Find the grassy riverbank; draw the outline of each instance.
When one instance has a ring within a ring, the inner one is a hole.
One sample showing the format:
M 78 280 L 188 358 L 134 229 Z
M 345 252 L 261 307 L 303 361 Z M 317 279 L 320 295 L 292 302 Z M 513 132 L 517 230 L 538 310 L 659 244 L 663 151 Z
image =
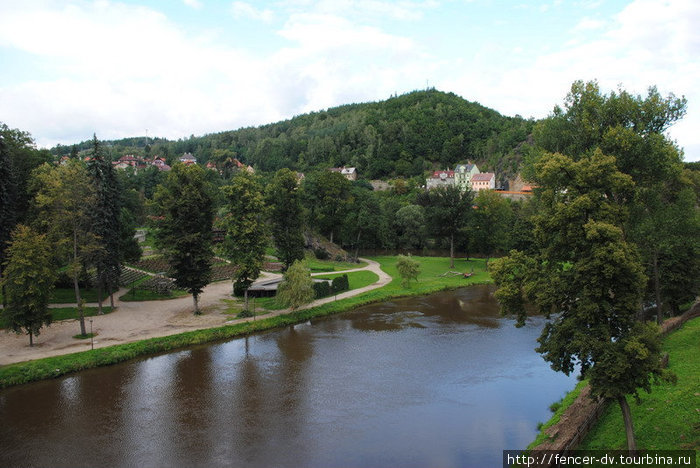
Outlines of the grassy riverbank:
M 380 263 L 383 270 L 393 277 L 392 282 L 384 287 L 356 296 L 308 309 L 273 317 L 259 317 L 255 320 L 214 328 L 194 331 L 65 355 L 7 365 L 0 368 L 0 388 L 55 377 L 85 369 L 122 362 L 141 356 L 159 353 L 198 344 L 223 340 L 246 335 L 256 332 L 303 322 L 316 318 L 351 310 L 359 306 L 399 297 L 419 295 L 471 285 L 491 282 L 490 278 L 484 267 L 484 261 L 480 259 L 462 260 L 455 260 L 455 269 L 464 272 L 473 270 L 474 274 L 470 279 L 459 276 L 439 276 L 449 270 L 449 258 L 415 257 L 421 264 L 421 272 L 417 282 L 412 282 L 408 288 L 403 288 L 395 266 L 396 257 L 378 257 L 373 259 Z
M 633 398 L 628 398 L 633 418 L 638 448 L 651 450 L 660 449 L 674 450 L 700 449 L 700 427 L 697 405 L 699 395 L 698 386 L 700 379 L 700 361 L 697 356 L 700 339 L 700 319 L 696 318 L 687 322 L 679 329 L 666 337 L 663 344 L 663 350 L 669 353 L 669 368 L 679 377 L 676 385 L 664 382 L 653 385 L 651 394 L 641 392 L 641 404 L 637 405 Z M 627 446 L 623 422 L 619 406 L 612 402 L 578 449 L 625 450 Z M 531 449 L 545 441 L 547 436 L 543 431 L 557 422 L 565 410 L 576 398 L 585 384 L 581 381 L 563 400 L 550 420 L 543 425 L 536 439 L 527 448 Z

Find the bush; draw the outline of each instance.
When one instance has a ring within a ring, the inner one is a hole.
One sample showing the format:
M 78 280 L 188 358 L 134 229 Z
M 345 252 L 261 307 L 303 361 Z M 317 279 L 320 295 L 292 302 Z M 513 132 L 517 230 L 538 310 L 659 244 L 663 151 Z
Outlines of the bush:
M 342 276 L 339 276 L 333 279 L 331 289 L 333 294 L 337 294 L 341 292 L 349 290 L 349 280 L 347 274 L 343 274 Z
M 313 286 L 316 300 L 317 299 L 329 296 L 331 293 L 331 288 L 330 284 L 326 281 L 319 282 L 314 282 Z
M 313 252 L 315 256 L 318 260 L 324 260 L 328 259 L 330 255 L 329 254 L 326 250 L 318 248 L 313 248 Z

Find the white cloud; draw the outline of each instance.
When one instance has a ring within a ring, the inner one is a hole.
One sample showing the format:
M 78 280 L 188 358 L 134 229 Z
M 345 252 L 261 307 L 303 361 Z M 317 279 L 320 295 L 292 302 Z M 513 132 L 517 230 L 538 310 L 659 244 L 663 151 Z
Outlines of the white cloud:
M 195 9 L 201 9 L 203 6 L 202 2 L 198 0 L 183 0 L 184 4 Z
M 274 13 L 272 10 L 268 9 L 261 10 L 256 8 L 248 3 L 240 1 L 235 1 L 232 5 L 232 12 L 235 18 L 249 18 L 267 23 L 271 22 L 274 18 Z

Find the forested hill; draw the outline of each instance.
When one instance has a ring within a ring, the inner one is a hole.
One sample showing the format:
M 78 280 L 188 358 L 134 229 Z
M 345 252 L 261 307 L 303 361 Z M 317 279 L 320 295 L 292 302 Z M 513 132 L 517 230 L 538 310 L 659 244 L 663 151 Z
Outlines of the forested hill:
M 253 128 L 246 128 L 175 141 L 156 139 L 132 138 L 108 142 L 113 159 L 130 152 L 148 156 L 161 155 L 173 159 L 187 152 L 193 153 L 200 163 L 234 157 L 263 171 L 273 171 L 285 167 L 301 171 L 325 167 L 356 166 L 362 178 L 373 179 L 400 176 L 422 176 L 424 172 L 436 168 L 454 167 L 456 163 L 470 160 L 477 163 L 482 170 L 494 170 L 502 177 L 516 173 L 520 160 L 519 148 L 531 132 L 534 122 L 520 117 L 506 117 L 493 110 L 455 95 L 432 89 L 410 93 L 379 102 L 346 105 L 298 116 L 288 120 Z M 60 146 L 51 150 L 55 154 L 69 154 L 72 147 Z M 78 150 L 88 149 L 90 142 L 82 142 Z

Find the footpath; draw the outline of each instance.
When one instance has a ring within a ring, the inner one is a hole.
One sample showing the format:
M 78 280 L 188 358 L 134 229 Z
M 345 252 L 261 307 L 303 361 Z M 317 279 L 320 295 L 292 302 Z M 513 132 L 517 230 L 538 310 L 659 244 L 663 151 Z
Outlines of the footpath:
M 152 338 L 249 321 L 254 318 L 230 319 L 230 315 L 223 313 L 230 306 L 223 300 L 232 299 L 232 284 L 230 280 L 209 284 L 200 295 L 199 304 L 202 314 L 194 316 L 192 299 L 190 295 L 174 299 L 156 301 L 124 302 L 117 299 L 129 291 L 124 288 L 115 294 L 115 310 L 110 313 L 86 318 L 86 329 L 96 334 L 93 340 L 72 338 L 80 332 L 79 322 L 75 319 L 56 322 L 42 329 L 40 335 L 34 338 L 34 346 L 30 348 L 28 337 L 8 331 L 0 334 L 0 365 L 8 364 L 88 350 L 93 346 L 99 348 Z M 359 259 L 367 263 L 365 267 L 341 271 L 317 273 L 311 276 L 318 276 L 367 270 L 378 274 L 379 280 L 371 285 L 313 301 L 299 309 L 304 309 L 353 296 L 382 287 L 393 279 L 382 270 L 377 262 L 367 259 Z M 290 313 L 288 308 L 255 317 L 262 318 Z M 264 273 L 258 281 L 266 281 L 282 276 L 274 273 Z M 56 304 L 51 307 L 68 307 L 76 304 Z M 95 302 L 85 306 L 98 306 Z M 108 298 L 102 305 L 109 305 Z

